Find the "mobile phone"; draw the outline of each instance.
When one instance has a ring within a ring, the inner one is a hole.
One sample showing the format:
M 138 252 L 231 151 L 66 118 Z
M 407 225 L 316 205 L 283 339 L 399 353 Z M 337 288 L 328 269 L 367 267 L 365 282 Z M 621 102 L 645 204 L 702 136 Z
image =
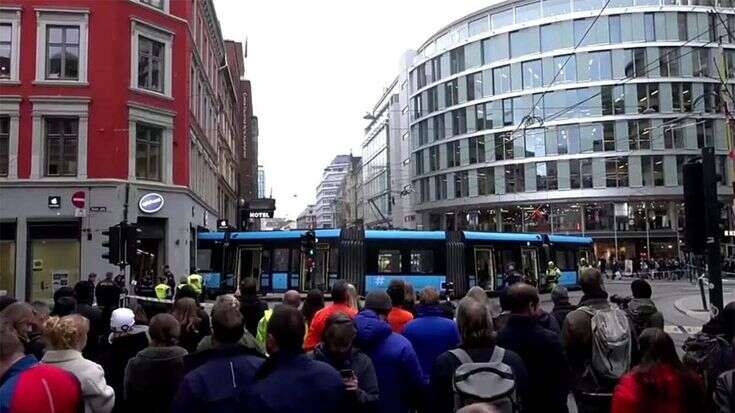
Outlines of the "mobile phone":
M 339 371 L 342 378 L 344 379 L 348 379 L 354 377 L 354 371 L 351 369 L 343 369 Z

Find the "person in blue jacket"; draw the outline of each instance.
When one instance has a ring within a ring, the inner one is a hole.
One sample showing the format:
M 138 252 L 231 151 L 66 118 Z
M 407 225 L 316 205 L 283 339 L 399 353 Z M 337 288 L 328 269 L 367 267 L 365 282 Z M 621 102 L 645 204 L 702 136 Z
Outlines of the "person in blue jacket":
M 344 383 L 338 371 L 328 364 L 320 361 L 313 360 L 306 355 L 303 350 L 305 331 L 304 317 L 298 309 L 288 305 L 281 305 L 275 308 L 268 322 L 266 343 L 267 351 L 270 356 L 256 374 L 256 379 L 248 406 L 250 412 L 265 413 L 339 413 L 348 412 L 347 397 Z
M 223 300 L 214 306 L 211 313 L 213 336 L 212 334 L 213 348 L 190 355 L 185 361 L 188 368 L 192 369 L 185 377 L 173 402 L 171 411 L 179 413 L 218 412 L 250 412 L 248 401 L 249 393 L 252 387 L 256 371 L 263 363 L 263 358 L 257 353 L 238 344 L 244 332 L 244 321 L 238 307 L 232 305 L 232 302 Z
M 448 319 L 443 316 L 444 310 L 439 302 L 440 297 L 438 292 L 432 287 L 428 286 L 420 291 L 420 301 L 421 305 L 417 306 L 416 318 L 407 324 L 402 334 L 410 341 L 417 354 L 423 373 L 425 382 L 429 381 L 432 369 L 437 357 L 446 351 L 458 347 L 460 339 L 455 320 Z
M 392 331 L 390 325 L 385 321 L 392 307 L 391 300 L 385 291 L 373 291 L 367 295 L 364 308 L 354 319 L 357 330 L 357 336 L 356 345 L 370 357 L 374 365 L 378 381 L 379 391 L 378 410 L 382 413 L 406 413 L 417 406 L 426 385 L 418 358 L 411 343 L 403 336 Z

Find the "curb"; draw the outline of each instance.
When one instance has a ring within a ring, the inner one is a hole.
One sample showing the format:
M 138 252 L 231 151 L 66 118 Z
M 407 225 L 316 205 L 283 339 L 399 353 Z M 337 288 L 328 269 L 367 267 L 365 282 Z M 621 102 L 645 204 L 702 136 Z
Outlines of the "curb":
M 681 313 L 692 318 L 702 321 L 706 322 L 710 320 L 710 315 L 709 311 L 696 311 L 687 309 L 683 304 L 683 302 L 687 297 L 683 297 L 678 299 L 674 303 L 674 308 Z

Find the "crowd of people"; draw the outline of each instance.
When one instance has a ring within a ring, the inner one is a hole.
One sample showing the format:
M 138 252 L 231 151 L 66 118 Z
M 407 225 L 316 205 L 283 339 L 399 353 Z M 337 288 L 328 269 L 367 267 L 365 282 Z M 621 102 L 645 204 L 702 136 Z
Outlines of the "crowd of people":
M 405 281 L 393 280 L 386 290 L 372 290 L 362 299 L 353 285 L 339 279 L 332 285 L 328 305 L 321 290 L 310 291 L 303 300 L 297 291 L 288 291 L 274 308 L 261 299 L 254 279 L 243 279 L 236 294 L 218 296 L 208 313 L 201 305 L 201 291 L 185 282 L 176 287 L 172 307 L 156 302 L 119 307 L 120 288 L 109 275 L 97 284 L 95 277 L 56 291 L 52 308 L 40 302 L 29 304 L 0 296 L 0 413 L 133 412 L 348 412 L 369 413 L 567 412 L 572 398 L 579 412 L 643 413 L 735 412 L 733 336 L 735 328 L 735 303 L 731 303 L 687 342 L 682 360 L 670 336 L 663 330 L 664 318 L 652 300 L 652 286 L 642 278 L 631 282 L 632 297 L 622 308 L 610 302 L 600 270 L 586 266 L 579 280 L 583 295 L 578 304 L 571 304 L 567 289 L 556 285 L 550 294 L 555 307 L 548 313 L 541 308 L 538 288 L 520 279 L 501 288 L 495 301 L 481 287 L 474 287 L 454 305 L 429 286 L 417 292 Z

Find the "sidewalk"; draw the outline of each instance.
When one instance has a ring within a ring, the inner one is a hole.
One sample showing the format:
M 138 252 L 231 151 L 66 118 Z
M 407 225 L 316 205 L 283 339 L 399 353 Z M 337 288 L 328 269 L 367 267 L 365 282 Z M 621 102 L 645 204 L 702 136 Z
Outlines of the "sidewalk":
M 702 309 L 702 302 L 701 297 L 698 293 L 697 295 L 689 295 L 681 298 L 675 301 L 674 306 L 676 310 L 688 316 L 705 322 L 710 320 L 710 311 Z M 735 293 L 731 293 L 724 294 L 724 303 L 728 303 L 735 300 Z M 707 303 L 709 306 L 709 297 L 707 293 Z

